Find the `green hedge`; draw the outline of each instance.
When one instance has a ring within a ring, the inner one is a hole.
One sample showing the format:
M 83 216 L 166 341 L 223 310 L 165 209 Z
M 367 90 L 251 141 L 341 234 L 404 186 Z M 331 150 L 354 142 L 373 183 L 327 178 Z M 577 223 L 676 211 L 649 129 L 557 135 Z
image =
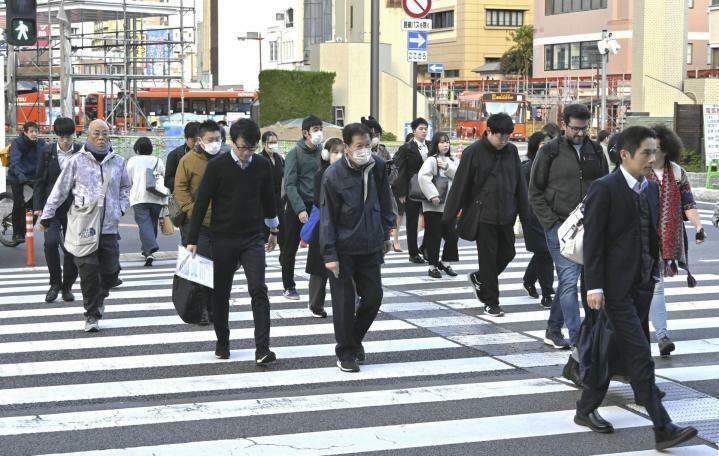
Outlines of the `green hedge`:
M 332 87 L 336 73 L 322 72 L 271 70 L 265 70 L 260 73 L 260 125 L 264 127 L 285 120 L 305 117 L 312 113 L 327 122 L 332 121 Z

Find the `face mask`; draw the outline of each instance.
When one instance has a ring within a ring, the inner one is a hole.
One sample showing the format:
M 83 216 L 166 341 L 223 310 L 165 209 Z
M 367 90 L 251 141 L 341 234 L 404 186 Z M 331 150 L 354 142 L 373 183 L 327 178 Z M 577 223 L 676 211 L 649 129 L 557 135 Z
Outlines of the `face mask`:
M 322 160 L 329 162 L 330 160 L 330 151 L 324 148 L 321 151 L 321 156 Z
M 203 150 L 210 155 L 216 155 L 220 150 L 222 145 L 218 142 L 213 142 L 209 144 L 203 144 Z
M 274 153 L 277 153 L 279 149 L 279 145 L 277 144 L 270 144 L 268 147 L 269 150 Z
M 313 145 L 318 146 L 323 142 L 323 132 L 321 131 L 317 131 L 311 134 L 311 141 Z
M 378 146 L 380 142 L 380 138 L 378 137 L 373 137 L 371 140 L 371 147 L 374 148 Z
M 364 148 L 356 151 L 352 154 L 352 160 L 357 164 L 361 166 L 365 165 L 369 162 L 371 157 L 371 153 L 372 153 L 370 148 Z

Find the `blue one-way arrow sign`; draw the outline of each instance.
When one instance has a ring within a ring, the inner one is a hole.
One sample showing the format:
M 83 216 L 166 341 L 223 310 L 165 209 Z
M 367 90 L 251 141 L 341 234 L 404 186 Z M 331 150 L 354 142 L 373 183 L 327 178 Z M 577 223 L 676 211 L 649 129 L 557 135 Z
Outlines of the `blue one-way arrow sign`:
M 444 64 L 433 63 L 428 65 L 428 72 L 431 74 L 442 74 L 444 71 Z
M 408 34 L 408 50 L 421 50 L 426 51 L 428 41 L 427 36 L 427 32 L 409 31 Z

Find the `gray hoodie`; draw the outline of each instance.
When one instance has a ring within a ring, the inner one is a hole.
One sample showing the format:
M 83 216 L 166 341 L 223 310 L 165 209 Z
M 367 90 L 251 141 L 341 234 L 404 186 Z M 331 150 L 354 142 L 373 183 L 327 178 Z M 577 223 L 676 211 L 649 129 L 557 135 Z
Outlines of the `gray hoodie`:
M 45 205 L 41 220 L 54 218 L 57 208 L 72 194 L 75 206 L 83 206 L 97 200 L 102 190 L 103 179 L 102 175 L 110 179 L 105 198 L 102 234 L 109 234 L 118 233 L 118 227 L 121 216 L 126 212 L 129 206 L 129 196 L 131 185 L 125 166 L 125 159 L 114 152 L 109 152 L 102 162 L 98 163 L 94 156 L 83 147 L 68 160 L 67 164 L 59 176 Z

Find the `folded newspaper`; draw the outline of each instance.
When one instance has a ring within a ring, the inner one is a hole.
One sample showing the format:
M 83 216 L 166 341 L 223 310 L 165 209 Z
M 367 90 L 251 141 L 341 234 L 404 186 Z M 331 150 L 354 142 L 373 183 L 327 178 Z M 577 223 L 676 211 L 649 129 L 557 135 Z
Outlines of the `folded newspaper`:
M 203 256 L 197 255 L 193 258 L 191 253 L 183 246 L 178 246 L 178 253 L 175 274 L 180 277 L 213 289 L 213 261 Z

